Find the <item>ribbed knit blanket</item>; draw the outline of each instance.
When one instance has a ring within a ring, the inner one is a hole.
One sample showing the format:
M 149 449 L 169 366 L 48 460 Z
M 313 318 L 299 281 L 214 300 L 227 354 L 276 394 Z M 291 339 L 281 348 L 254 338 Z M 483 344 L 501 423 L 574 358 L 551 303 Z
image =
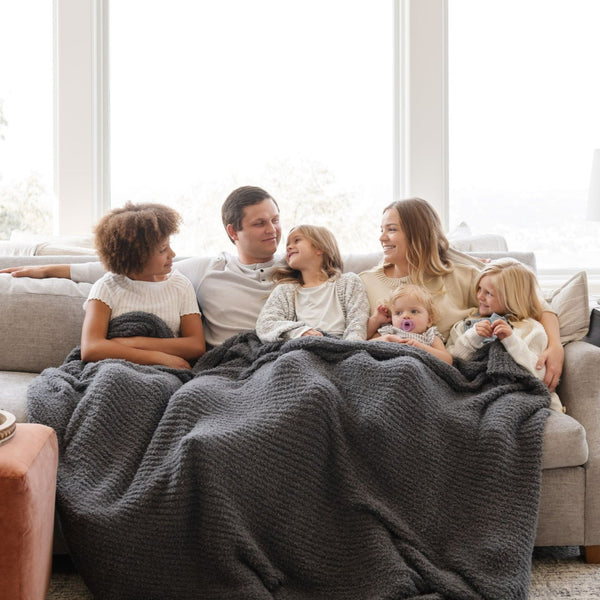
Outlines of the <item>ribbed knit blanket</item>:
M 60 443 L 57 502 L 65 537 L 75 564 L 97 600 L 255 600 L 527 599 L 539 496 L 542 436 L 550 398 L 542 383 L 515 364 L 498 342 L 486 345 L 472 361 L 451 366 L 418 349 L 386 342 L 353 342 L 311 337 L 262 345 L 253 332 L 235 337 L 204 355 L 192 372 L 131 364 L 117 359 L 84 364 L 74 352 L 62 367 L 45 370 L 29 389 L 29 419 L 55 427 Z

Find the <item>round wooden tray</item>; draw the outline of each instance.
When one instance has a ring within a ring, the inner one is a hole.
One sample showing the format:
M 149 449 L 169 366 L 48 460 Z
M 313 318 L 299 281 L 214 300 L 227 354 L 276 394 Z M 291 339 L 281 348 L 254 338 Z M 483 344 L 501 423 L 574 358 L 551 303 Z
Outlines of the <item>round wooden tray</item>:
M 0 445 L 8 441 L 12 438 L 16 431 L 16 420 L 15 416 L 11 413 L 7 411 L 0 410 Z

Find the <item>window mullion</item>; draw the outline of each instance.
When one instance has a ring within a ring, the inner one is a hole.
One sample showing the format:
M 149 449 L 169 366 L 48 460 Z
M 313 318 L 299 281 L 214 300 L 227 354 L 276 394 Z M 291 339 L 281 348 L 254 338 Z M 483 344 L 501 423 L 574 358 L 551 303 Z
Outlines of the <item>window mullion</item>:
M 108 111 L 106 26 L 108 5 L 107 0 L 54 0 L 54 32 L 55 59 L 54 82 L 55 196 L 57 204 L 57 217 L 55 221 L 55 233 L 61 235 L 75 235 L 89 232 L 99 215 L 107 209 L 108 145 L 107 111 Z

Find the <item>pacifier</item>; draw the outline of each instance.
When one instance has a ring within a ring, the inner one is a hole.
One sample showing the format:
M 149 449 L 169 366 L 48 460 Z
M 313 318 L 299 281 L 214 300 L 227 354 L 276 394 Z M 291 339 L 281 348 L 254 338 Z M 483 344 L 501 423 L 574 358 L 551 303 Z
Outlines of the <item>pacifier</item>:
M 403 331 L 409 332 L 413 330 L 415 326 L 415 324 L 413 320 L 406 318 L 405 318 L 401 320 L 400 327 Z

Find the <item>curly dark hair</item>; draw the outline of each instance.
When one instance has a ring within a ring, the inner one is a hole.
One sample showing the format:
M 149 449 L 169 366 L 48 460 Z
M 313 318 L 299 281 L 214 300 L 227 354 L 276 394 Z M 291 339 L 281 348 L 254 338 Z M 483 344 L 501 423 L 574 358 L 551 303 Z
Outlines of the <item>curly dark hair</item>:
M 128 202 L 122 207 L 113 209 L 102 217 L 95 228 L 95 247 L 104 266 L 110 271 L 117 274 L 126 275 L 142 271 L 151 256 L 166 238 L 173 234 L 178 232 L 182 219 L 179 213 L 173 209 L 164 205 L 151 203 L 143 203 L 135 204 Z

